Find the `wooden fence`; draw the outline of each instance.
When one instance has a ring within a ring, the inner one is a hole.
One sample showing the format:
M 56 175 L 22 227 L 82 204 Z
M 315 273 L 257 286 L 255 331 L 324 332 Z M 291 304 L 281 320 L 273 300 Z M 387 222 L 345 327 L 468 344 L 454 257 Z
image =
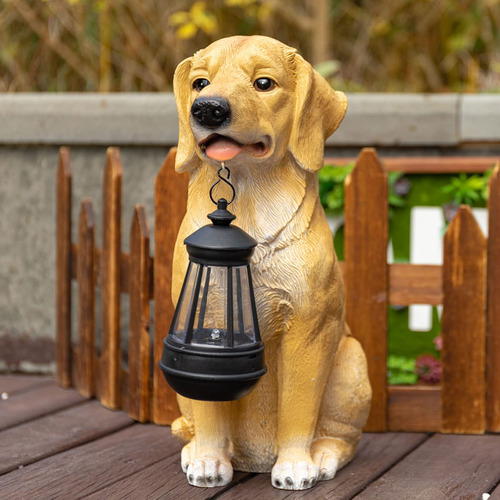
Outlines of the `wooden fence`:
M 382 164 L 374 149 L 363 149 L 345 185 L 344 271 L 347 299 L 347 320 L 366 351 L 374 396 L 367 431 L 436 431 L 458 433 L 500 432 L 500 319 L 500 176 L 498 164 L 490 180 L 489 211 L 489 239 L 484 237 L 468 207 L 462 206 L 444 236 L 443 265 L 387 264 L 388 229 L 387 170 L 400 170 L 414 173 L 472 171 L 484 171 L 493 164 L 491 158 L 455 159 L 391 159 Z M 68 148 L 61 148 L 57 182 L 57 379 L 63 387 L 75 386 L 85 397 L 98 397 L 105 407 L 125 409 L 135 420 L 169 424 L 179 414 L 175 397 L 157 366 L 173 312 L 171 297 L 171 264 L 176 234 L 185 211 L 187 192 L 187 177 L 174 172 L 175 149 L 170 151 L 155 180 L 155 260 L 149 253 L 149 232 L 143 207 L 136 205 L 131 230 L 130 254 L 121 252 L 121 198 L 122 170 L 118 149 L 109 147 L 104 175 L 102 249 L 96 248 L 94 216 L 91 201 L 82 200 L 78 228 L 78 243 L 71 242 L 71 168 Z M 387 386 L 387 317 L 388 305 L 443 304 L 442 326 L 443 348 L 442 353 L 443 375 L 441 386 Z M 128 293 L 130 298 L 129 345 L 126 367 L 121 361 L 120 293 Z M 71 281 L 78 281 L 78 340 L 71 342 Z M 102 307 L 100 350 L 96 350 L 95 289 L 101 287 Z M 154 339 L 149 334 L 149 302 L 154 299 Z

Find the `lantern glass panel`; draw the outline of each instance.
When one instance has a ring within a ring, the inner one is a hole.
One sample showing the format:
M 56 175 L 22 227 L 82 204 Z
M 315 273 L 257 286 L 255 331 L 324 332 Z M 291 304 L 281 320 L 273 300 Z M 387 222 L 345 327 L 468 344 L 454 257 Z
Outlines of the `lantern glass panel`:
M 194 263 L 190 263 L 186 276 L 184 285 L 180 296 L 175 319 L 172 329 L 172 336 L 179 342 L 184 343 L 185 341 L 190 311 L 195 298 L 194 295 L 196 284 L 199 274 L 202 270 L 201 266 Z
M 251 297 L 248 266 L 229 267 L 203 266 L 201 275 L 197 275 L 196 280 L 200 280 L 199 285 L 198 297 L 191 334 L 183 335 L 182 339 L 189 344 L 207 347 L 237 347 L 254 343 L 256 339 Z M 189 321 L 184 321 L 185 328 L 189 328 Z M 192 315 L 189 309 L 186 314 Z M 193 290 L 197 288 L 195 283 Z
M 256 331 L 253 317 L 250 286 L 249 279 L 249 270 L 247 266 L 234 267 L 232 271 L 233 285 L 233 304 L 234 344 L 236 346 L 243 345 L 255 342 L 256 338 Z
M 228 268 L 224 267 L 204 266 L 201 280 L 197 306 L 193 326 L 192 344 L 210 347 L 222 347 L 227 345 L 227 276 Z
M 180 296 L 172 331 L 172 338 L 181 343 L 202 347 L 225 348 L 241 347 L 260 341 L 254 320 L 254 311 L 252 306 L 250 274 L 248 265 L 231 267 L 202 265 L 191 262 L 187 272 L 184 286 Z

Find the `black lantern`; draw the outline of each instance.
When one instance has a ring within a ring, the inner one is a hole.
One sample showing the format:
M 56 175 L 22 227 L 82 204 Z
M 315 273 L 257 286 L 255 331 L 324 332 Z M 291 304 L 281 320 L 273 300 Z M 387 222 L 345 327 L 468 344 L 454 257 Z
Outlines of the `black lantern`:
M 193 399 L 208 401 L 228 401 L 238 399 L 248 394 L 267 370 L 264 361 L 264 349 L 259 330 L 250 269 L 250 260 L 257 242 L 245 232 L 231 223 L 236 217 L 226 209 L 230 202 L 222 198 L 218 200 L 216 210 L 207 216 L 212 222 L 189 236 L 184 241 L 189 257 L 189 265 L 168 336 L 165 340 L 160 366 L 169 385 L 181 395 Z M 232 188 L 234 197 L 234 188 L 228 181 L 230 172 L 223 166 L 219 171 L 219 178 Z M 221 176 L 221 170 L 227 170 L 227 180 Z M 210 191 L 211 200 L 215 203 L 212 192 L 218 181 Z

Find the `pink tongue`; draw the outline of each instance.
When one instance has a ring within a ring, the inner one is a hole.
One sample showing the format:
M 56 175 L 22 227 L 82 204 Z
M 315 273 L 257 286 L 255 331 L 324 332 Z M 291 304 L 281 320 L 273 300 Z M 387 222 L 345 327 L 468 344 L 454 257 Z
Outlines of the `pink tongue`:
M 206 152 L 207 156 L 218 161 L 226 161 L 234 158 L 237 154 L 241 152 L 243 148 L 233 141 L 227 139 L 221 138 L 216 141 L 208 146 L 207 145 Z

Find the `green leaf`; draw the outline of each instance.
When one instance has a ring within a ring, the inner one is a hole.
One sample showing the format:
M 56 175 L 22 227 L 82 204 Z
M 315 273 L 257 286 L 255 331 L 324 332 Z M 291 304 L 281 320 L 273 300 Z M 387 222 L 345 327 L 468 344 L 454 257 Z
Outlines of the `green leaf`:
M 392 355 L 388 356 L 387 365 L 389 369 L 404 371 L 409 372 L 414 372 L 415 368 L 415 359 L 411 358 L 408 358 L 404 356 L 399 356 Z
M 402 356 L 389 355 L 387 362 L 387 374 L 389 385 L 409 385 L 414 384 L 418 381 L 418 376 L 415 371 L 415 359 Z
M 451 194 L 454 202 L 461 205 L 463 203 L 471 205 L 481 200 L 487 200 L 487 193 L 488 179 L 491 174 L 489 171 L 481 175 L 474 174 L 469 176 L 462 172 L 459 176 L 453 177 L 450 181 L 450 183 L 442 188 L 442 193 Z
M 402 197 L 399 196 L 394 193 L 389 193 L 388 199 L 389 203 L 390 206 L 398 208 L 406 206 L 406 202 L 404 201 Z
M 391 374 L 388 378 L 388 383 L 391 385 L 414 385 L 418 381 L 418 377 L 416 374 L 406 373 L 397 373 Z

